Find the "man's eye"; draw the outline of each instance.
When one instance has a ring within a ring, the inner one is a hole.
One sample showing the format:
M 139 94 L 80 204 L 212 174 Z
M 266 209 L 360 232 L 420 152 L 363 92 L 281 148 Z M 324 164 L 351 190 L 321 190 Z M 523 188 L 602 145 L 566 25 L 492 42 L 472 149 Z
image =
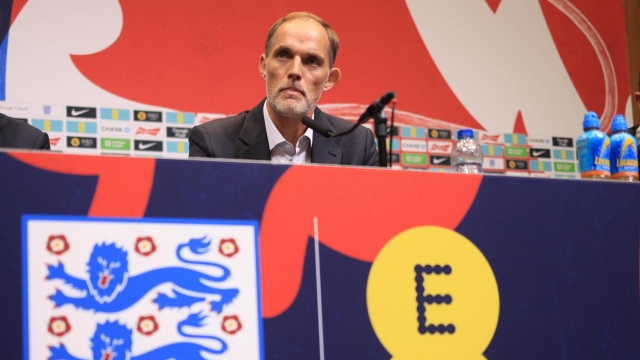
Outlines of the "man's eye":
M 282 51 L 280 52 L 278 52 L 277 55 L 278 58 L 285 58 L 286 56 L 286 52 Z
M 308 61 L 309 64 L 313 65 L 317 65 L 319 62 L 317 58 L 309 58 Z

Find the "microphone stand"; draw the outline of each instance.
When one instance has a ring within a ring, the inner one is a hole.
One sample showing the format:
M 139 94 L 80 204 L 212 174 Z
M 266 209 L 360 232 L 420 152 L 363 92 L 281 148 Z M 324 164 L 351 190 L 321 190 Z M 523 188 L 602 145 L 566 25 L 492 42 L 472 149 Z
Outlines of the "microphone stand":
M 374 121 L 374 133 L 377 138 L 378 142 L 379 162 L 380 167 L 386 168 L 388 159 L 387 151 L 387 147 L 386 140 L 388 131 L 387 124 L 387 117 L 382 108 L 379 113 L 373 113 L 372 117 Z M 394 146 L 391 143 L 390 146 Z

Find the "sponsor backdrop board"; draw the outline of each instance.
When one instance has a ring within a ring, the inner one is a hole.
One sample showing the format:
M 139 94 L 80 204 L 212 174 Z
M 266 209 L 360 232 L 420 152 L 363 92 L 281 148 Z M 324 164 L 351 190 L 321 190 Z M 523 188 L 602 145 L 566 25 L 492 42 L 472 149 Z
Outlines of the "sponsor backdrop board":
M 305 8 L 328 21 L 343 40 L 335 65 L 345 74 L 338 85 L 319 99 L 322 111 L 355 121 L 370 103 L 391 89 L 397 92 L 394 141 L 389 146 L 398 155 L 397 168 L 445 171 L 445 165 L 436 156 L 447 155 L 457 128 L 473 128 L 480 143 L 497 147 L 484 155 L 503 158 L 490 160 L 488 171 L 505 174 L 576 177 L 575 159 L 551 158 L 551 171 L 546 164 L 530 166 L 531 156 L 523 156 L 521 147 L 546 148 L 575 147 L 575 141 L 551 141 L 555 136 L 574 140 L 580 134 L 583 115 L 588 109 L 599 114 L 605 132 L 615 114 L 626 114 L 630 123 L 633 101 L 630 92 L 622 2 L 590 1 L 526 1 L 479 0 L 467 5 L 431 0 L 391 0 L 373 7 L 365 0 L 327 0 L 321 4 L 310 0 L 300 0 L 293 8 L 287 1 L 215 1 L 195 0 L 159 6 L 153 1 L 111 1 L 82 6 L 68 0 L 52 3 L 44 1 L 4 0 L 0 7 L 0 112 L 24 120 L 49 133 L 54 151 L 131 156 L 185 158 L 188 152 L 188 133 L 192 126 L 251 109 L 265 97 L 265 84 L 256 67 L 269 27 L 285 13 Z M 240 33 L 227 31 L 241 22 L 245 25 Z M 385 51 L 375 51 L 383 40 Z M 353 17 L 365 9 L 366 16 Z M 249 13 L 240 9 L 255 9 Z
M 0 338 L 4 358 L 86 359 L 123 358 L 167 358 L 197 350 L 203 355 L 226 351 L 214 358 L 259 358 L 263 350 L 265 359 L 422 359 L 426 358 L 485 359 L 619 359 L 640 357 L 639 241 L 640 227 L 640 192 L 637 184 L 454 174 L 425 171 L 391 171 L 367 168 L 308 166 L 277 166 L 266 163 L 241 163 L 13 152 L 0 154 L 0 188 L 4 189 L 0 211 L 0 283 L 3 287 L 0 308 L 4 328 L 13 329 Z M 391 184 L 400 191 L 382 199 L 372 196 Z M 290 210 L 303 197 L 306 205 Z
M 210 121 L 213 117 L 201 116 L 191 113 L 184 113 L 122 109 L 95 108 L 76 106 L 66 106 L 67 119 L 57 120 L 45 117 L 53 113 L 55 107 L 39 104 L 24 104 L 21 108 L 30 114 L 24 119 L 34 126 L 49 133 L 53 151 L 68 153 L 98 154 L 151 157 L 187 158 L 189 150 L 188 137 L 194 122 L 190 119 L 200 119 L 199 123 Z M 475 130 L 474 137 L 481 145 L 483 153 L 487 159 L 484 163 L 485 171 L 494 173 L 553 177 L 555 175 L 577 177 L 577 163 L 575 139 L 570 137 L 536 136 L 508 133 L 496 134 Z M 392 152 L 391 161 L 402 168 L 438 171 L 448 169 L 451 165 L 449 155 L 456 140 L 456 132 L 460 127 L 449 125 L 433 128 L 400 125 L 393 128 L 393 139 L 387 139 L 388 150 Z M 529 164 L 532 160 L 549 159 L 541 163 Z M 132 122 L 129 116 L 135 114 Z

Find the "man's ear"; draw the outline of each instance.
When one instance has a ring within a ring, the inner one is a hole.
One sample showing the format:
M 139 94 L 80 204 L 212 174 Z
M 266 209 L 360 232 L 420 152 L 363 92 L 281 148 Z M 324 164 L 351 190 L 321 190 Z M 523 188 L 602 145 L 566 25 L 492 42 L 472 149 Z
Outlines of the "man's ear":
M 332 68 L 330 71 L 327 81 L 324 86 L 323 91 L 328 91 L 332 88 L 337 84 L 341 77 L 341 71 L 337 68 Z
M 639 109 L 640 109 L 640 92 L 635 92 L 635 99 Z
M 267 55 L 263 54 L 260 56 L 259 65 L 259 71 L 261 75 L 262 78 L 266 80 L 266 56 Z

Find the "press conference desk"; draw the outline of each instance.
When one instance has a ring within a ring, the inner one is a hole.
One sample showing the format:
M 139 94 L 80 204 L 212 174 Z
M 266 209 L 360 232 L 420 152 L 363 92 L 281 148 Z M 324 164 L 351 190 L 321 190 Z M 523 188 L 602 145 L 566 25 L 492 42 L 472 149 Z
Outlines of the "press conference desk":
M 640 358 L 639 238 L 640 227 L 640 185 L 610 182 L 506 177 L 323 166 L 282 166 L 250 162 L 166 160 L 9 152 L 0 154 L 0 283 L 3 287 L 0 305 L 2 358 L 89 358 L 104 351 L 144 358 L 207 353 L 221 358 L 312 359 L 414 359 L 433 358 L 472 359 L 604 359 Z

